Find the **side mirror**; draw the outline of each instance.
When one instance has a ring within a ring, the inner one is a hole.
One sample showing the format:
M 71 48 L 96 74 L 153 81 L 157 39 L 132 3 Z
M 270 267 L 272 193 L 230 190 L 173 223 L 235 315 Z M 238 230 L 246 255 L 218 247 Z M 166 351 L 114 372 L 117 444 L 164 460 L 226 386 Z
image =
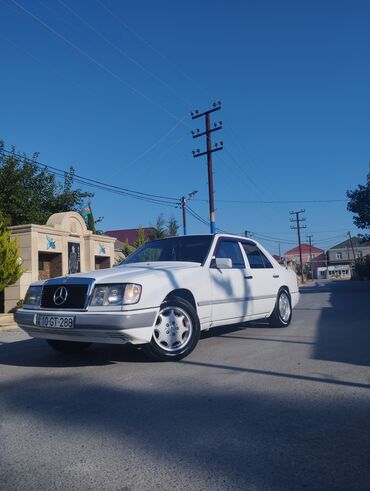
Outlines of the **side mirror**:
M 232 260 L 229 258 L 212 258 L 211 264 L 211 268 L 212 267 L 219 269 L 232 269 Z

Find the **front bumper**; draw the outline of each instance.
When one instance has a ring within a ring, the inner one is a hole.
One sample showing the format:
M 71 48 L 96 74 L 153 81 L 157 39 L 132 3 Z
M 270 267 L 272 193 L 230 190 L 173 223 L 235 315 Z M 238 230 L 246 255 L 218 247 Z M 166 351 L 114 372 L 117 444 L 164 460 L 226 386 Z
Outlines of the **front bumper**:
M 18 309 L 15 314 L 15 320 L 20 328 L 22 328 L 29 336 L 39 338 L 98 343 L 121 344 L 129 343 L 136 344 L 142 344 L 150 342 L 152 337 L 154 324 L 158 313 L 158 308 L 140 310 L 113 312 L 99 312 L 53 311 Z M 73 316 L 75 320 L 74 324 L 74 328 L 50 328 L 40 327 L 36 325 L 36 318 L 37 314 L 45 315 L 66 316 Z

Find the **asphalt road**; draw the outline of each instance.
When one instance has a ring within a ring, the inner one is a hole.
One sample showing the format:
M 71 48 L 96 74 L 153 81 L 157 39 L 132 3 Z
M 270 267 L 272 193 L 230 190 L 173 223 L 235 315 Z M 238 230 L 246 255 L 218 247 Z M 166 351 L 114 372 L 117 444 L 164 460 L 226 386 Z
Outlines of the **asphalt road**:
M 321 283 L 302 288 L 302 295 L 291 326 L 285 329 L 274 329 L 262 324 L 217 329 L 204 335 L 195 351 L 187 359 L 177 363 L 155 363 L 147 361 L 141 352 L 130 347 L 97 345 L 82 355 L 68 357 L 52 352 L 43 341 L 32 340 L 22 333 L 0 333 L 0 490 L 66 490 L 238 490 L 370 490 L 370 284 L 347 282 Z

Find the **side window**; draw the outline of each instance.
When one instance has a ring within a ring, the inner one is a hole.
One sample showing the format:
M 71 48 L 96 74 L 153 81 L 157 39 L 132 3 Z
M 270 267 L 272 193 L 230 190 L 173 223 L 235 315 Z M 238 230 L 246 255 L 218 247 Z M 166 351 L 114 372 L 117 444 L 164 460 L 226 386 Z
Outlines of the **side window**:
M 247 257 L 251 268 L 255 269 L 274 268 L 270 262 L 267 258 L 258 248 L 255 244 L 247 243 L 242 242 L 242 244 Z
M 267 258 L 262 252 L 262 251 L 259 250 L 260 253 L 263 259 L 264 264 L 265 268 L 273 268 L 272 264 L 270 262 Z
M 221 239 L 217 246 L 215 257 L 220 258 L 229 258 L 232 260 L 232 264 L 233 268 L 238 268 L 240 269 L 245 268 L 245 265 L 241 250 L 238 242 L 230 240 L 225 240 Z

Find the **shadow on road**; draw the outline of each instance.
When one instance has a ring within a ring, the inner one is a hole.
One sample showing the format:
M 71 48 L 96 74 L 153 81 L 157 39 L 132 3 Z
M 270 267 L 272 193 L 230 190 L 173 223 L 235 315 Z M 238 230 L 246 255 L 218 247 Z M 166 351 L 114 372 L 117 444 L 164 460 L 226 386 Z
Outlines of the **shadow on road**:
M 318 329 L 312 356 L 315 359 L 359 365 L 370 366 L 370 283 L 349 281 L 331 281 L 323 285 L 319 283 L 312 287 L 301 288 L 301 295 L 312 295 L 324 292 L 329 294 L 329 300 L 330 306 L 321 308 L 321 312 L 318 324 Z
M 87 350 L 81 353 L 73 355 L 66 355 L 55 351 L 48 346 L 44 340 L 38 339 L 28 339 L 0 345 L 0 365 L 31 367 L 41 367 L 45 368 L 99 366 L 114 364 L 116 362 L 131 362 L 136 363 L 145 362 L 149 362 L 142 352 L 131 345 L 116 345 L 94 344 Z
M 40 339 L 31 338 L 19 341 L 14 341 L 10 343 L 0 343 L 0 365 L 32 367 L 68 367 L 99 366 L 112 364 L 116 362 L 151 363 L 141 350 L 129 344 L 124 345 L 94 344 L 87 350 L 77 355 L 65 355 L 56 352 L 49 347 L 44 340 Z M 246 323 L 229 326 L 218 327 L 202 333 L 200 343 L 205 339 L 213 337 L 220 337 L 235 332 L 245 330 L 246 327 L 251 328 L 269 328 L 268 324 L 262 322 L 252 324 Z
M 289 400 L 282 394 L 268 395 L 262 392 L 239 392 L 213 387 L 197 389 L 196 384 L 178 385 L 178 377 L 167 372 L 167 384 L 158 385 L 158 378 L 150 388 L 140 385 L 140 377 L 130 386 L 117 387 L 88 382 L 83 384 L 79 376 L 26 377 L 0 385 L 2 407 L 8 415 L 27 416 L 29 421 L 39 421 L 51 436 L 43 445 L 58 446 L 65 432 L 82 443 L 88 438 L 87 451 L 79 449 L 79 454 L 71 457 L 81 459 L 86 453 L 99 452 L 99 442 L 109 441 L 109 446 L 115 448 L 116 456 L 122 454 L 122 467 L 119 471 L 122 482 L 130 487 L 130 478 L 134 473 L 125 460 L 134 452 L 135 462 L 140 466 L 145 462 L 144 469 L 156 468 L 161 471 L 152 475 L 153 481 L 142 489 L 158 489 L 158 479 L 164 489 L 175 489 L 182 472 L 191 473 L 195 489 L 336 489 L 368 489 L 369 469 L 369 449 L 368 436 L 370 432 L 369 403 L 360 399 L 354 406 L 351 397 L 338 397 L 336 402 L 295 397 Z M 6 489 L 11 489 L 13 473 L 18 472 L 19 455 L 2 479 Z M 87 490 L 92 479 L 93 488 L 97 488 L 102 474 L 98 468 L 93 476 L 87 475 L 85 484 Z M 34 470 L 46 484 L 50 470 L 45 466 Z M 39 444 L 37 433 L 31 440 L 35 446 Z M 67 451 L 59 465 L 69 458 Z

